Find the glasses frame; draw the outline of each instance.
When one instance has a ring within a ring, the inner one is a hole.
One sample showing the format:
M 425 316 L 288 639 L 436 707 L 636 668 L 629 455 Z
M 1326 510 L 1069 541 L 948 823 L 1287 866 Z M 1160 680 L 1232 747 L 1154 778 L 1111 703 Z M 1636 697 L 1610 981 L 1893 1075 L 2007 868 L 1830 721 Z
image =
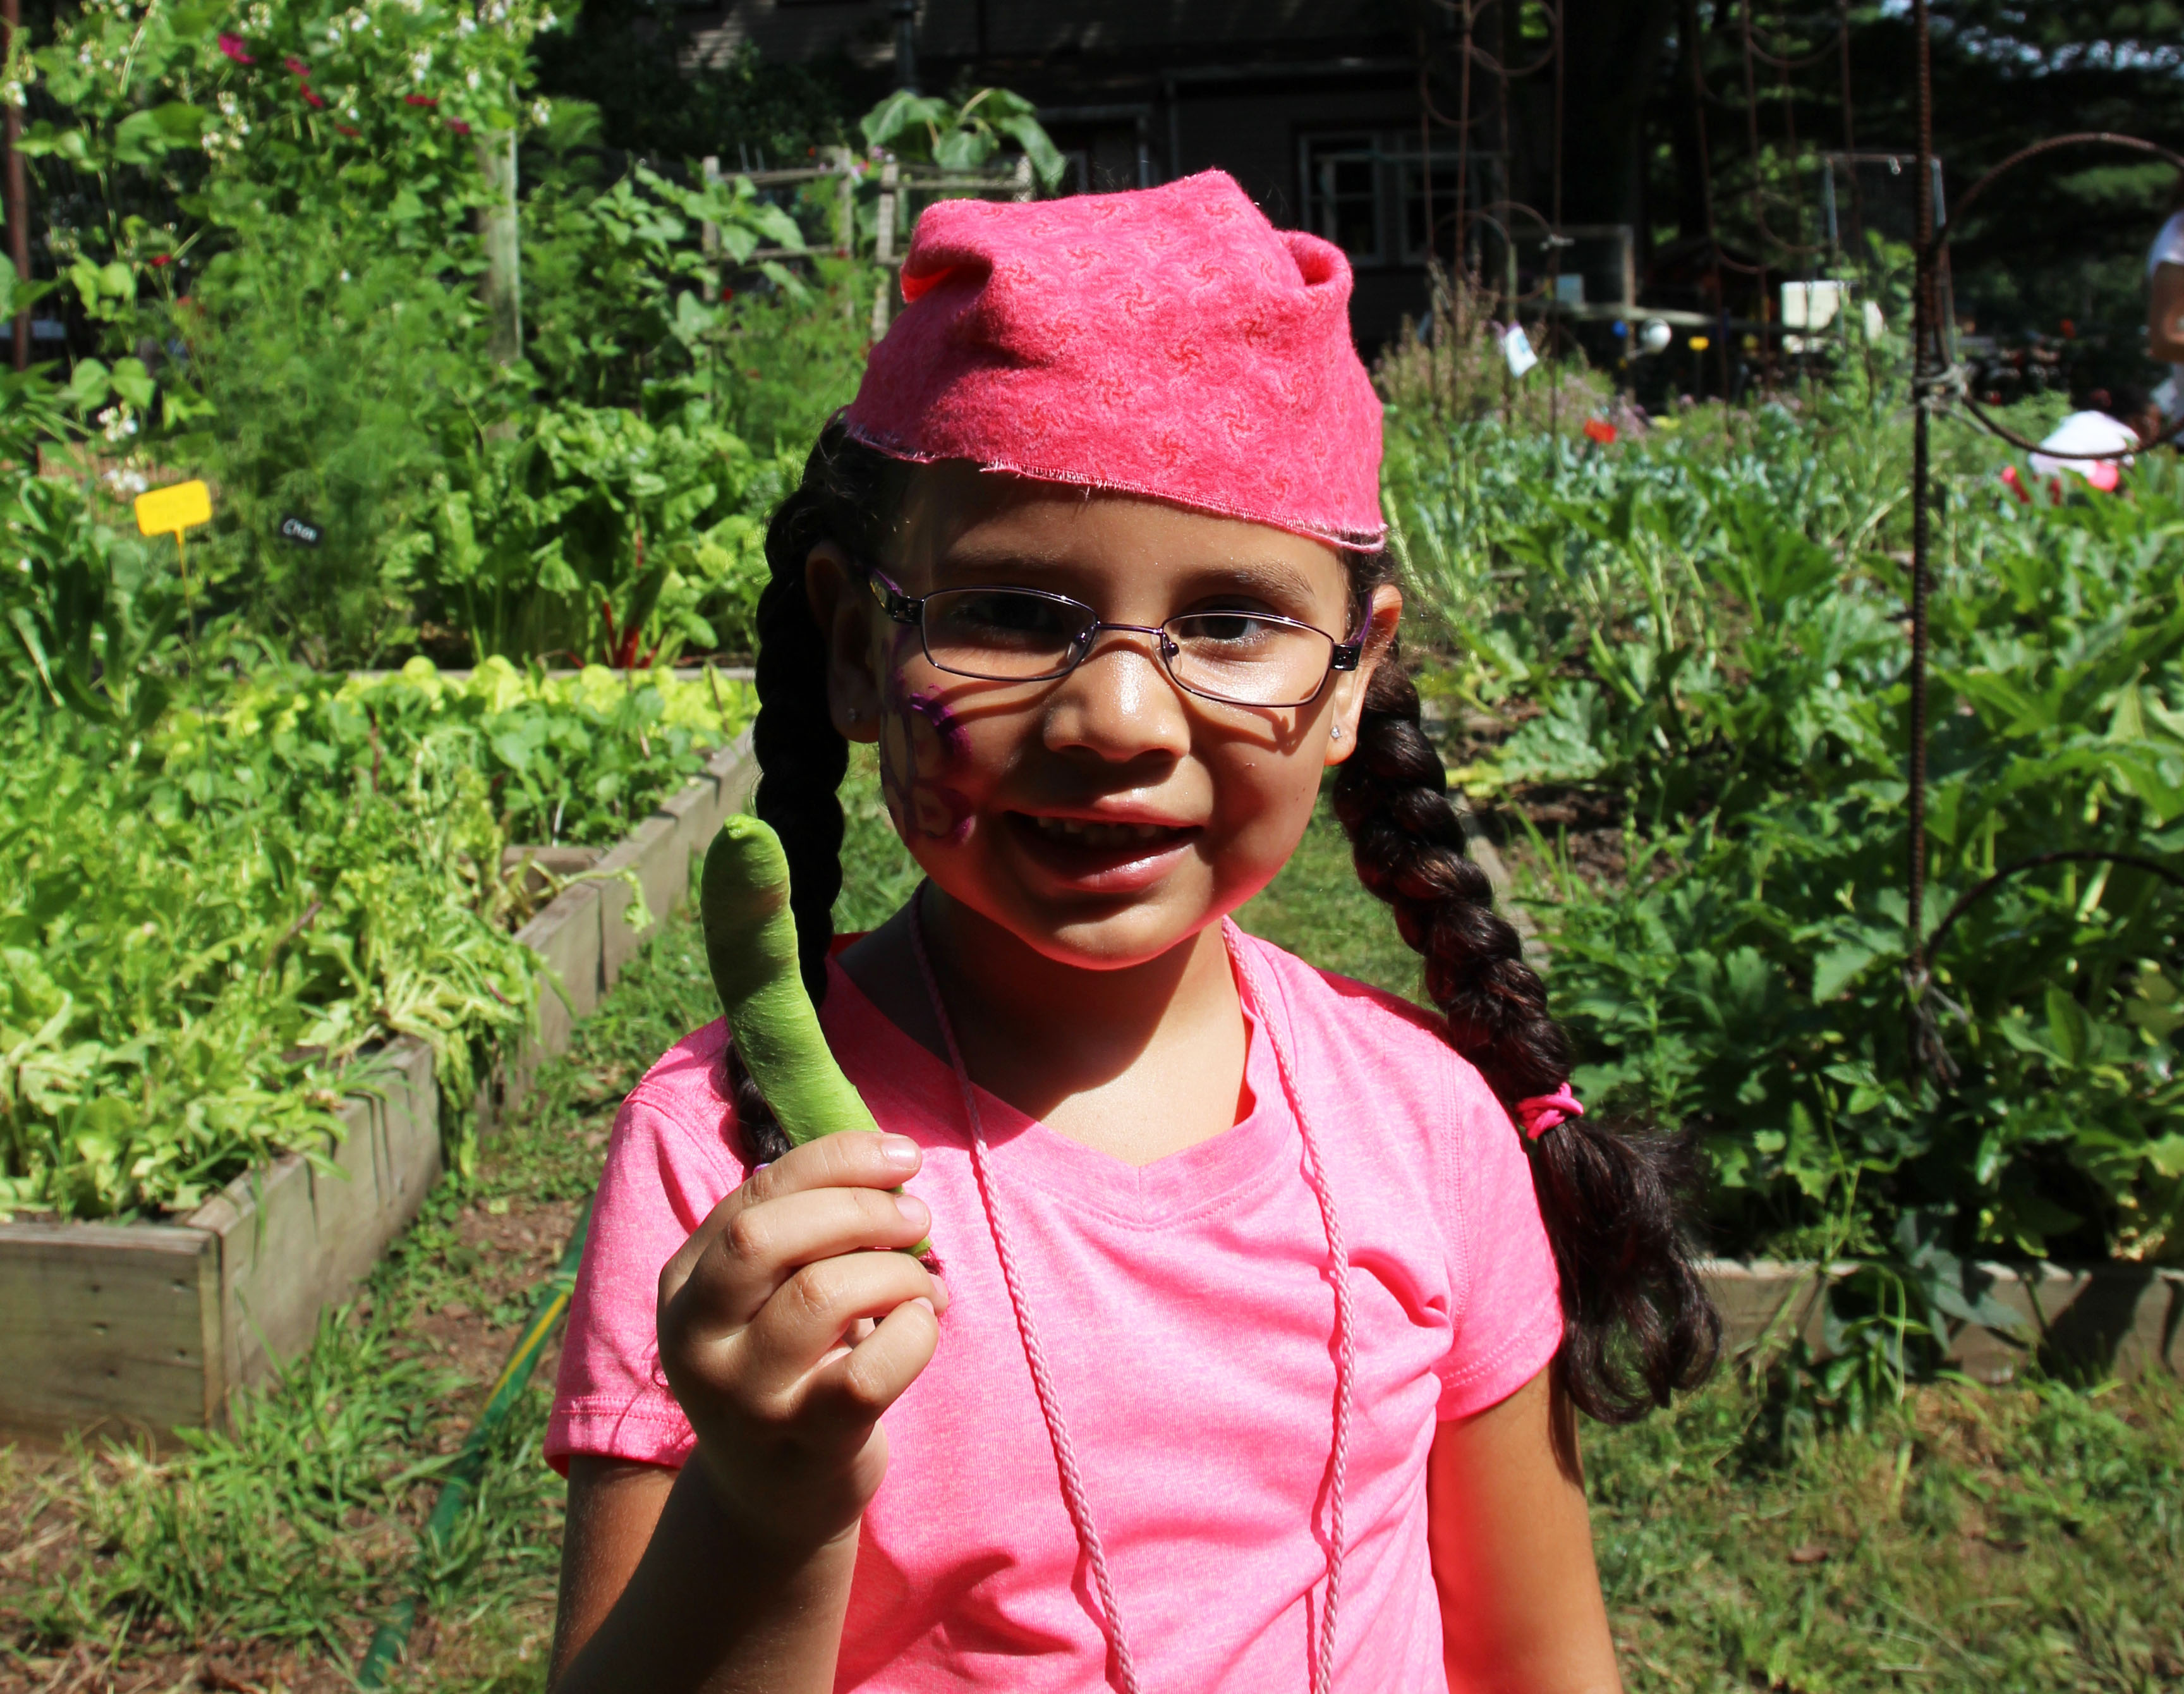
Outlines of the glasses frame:
M 1061 667 L 1035 676 L 1000 676 L 966 670 L 939 660 L 932 652 L 923 616 L 929 596 L 910 596 L 875 566 L 863 565 L 869 588 L 881 608 L 895 623 L 916 628 L 925 659 L 943 672 L 977 680 L 1017 683 L 1054 682 L 1069 675 L 1089 657 L 1100 634 L 1106 632 L 1143 633 L 1155 638 L 1155 650 L 1163 671 L 1178 688 L 1194 696 L 1222 705 L 1255 710 L 1290 710 L 1313 704 L 1325 690 L 1329 676 L 1359 669 L 1364 639 L 1343 640 L 1308 622 L 1271 613 L 1251 613 L 1257 621 L 1308 632 L 1329 643 L 1329 666 L 1312 691 L 1301 700 L 1273 703 L 1240 700 L 1195 687 L 1177 674 L 1173 662 L 1181 649 L 1167 626 L 1138 626 L 1100 620 L 1095 609 L 1072 597 L 1014 584 L 967 584 L 934 593 L 1006 593 L 1026 595 L 1081 611 L 1088 621 L 1072 640 L 1069 659 Z

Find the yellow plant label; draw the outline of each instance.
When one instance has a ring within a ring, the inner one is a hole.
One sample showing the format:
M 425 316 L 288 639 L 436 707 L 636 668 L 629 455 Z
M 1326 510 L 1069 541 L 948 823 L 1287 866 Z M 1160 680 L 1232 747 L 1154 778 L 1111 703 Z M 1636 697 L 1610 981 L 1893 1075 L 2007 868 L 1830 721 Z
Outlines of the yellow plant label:
M 209 487 L 203 480 L 194 480 L 147 492 L 135 499 L 134 508 L 141 533 L 148 536 L 180 532 L 187 528 L 209 523 L 212 514 Z

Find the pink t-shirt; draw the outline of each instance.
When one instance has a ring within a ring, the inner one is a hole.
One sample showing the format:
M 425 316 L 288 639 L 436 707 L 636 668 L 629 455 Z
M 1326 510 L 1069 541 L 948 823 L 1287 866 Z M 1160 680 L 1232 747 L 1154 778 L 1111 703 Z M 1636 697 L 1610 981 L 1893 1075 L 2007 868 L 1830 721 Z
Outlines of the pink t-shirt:
M 1429 1694 L 1446 1689 L 1440 1613 L 1428 1553 L 1425 1471 L 1435 1424 L 1504 1399 L 1548 1362 L 1562 1337 L 1557 1277 L 1517 1130 L 1484 1083 L 1418 1010 L 1361 984 L 1323 973 L 1230 927 L 1247 1022 L 1250 1114 L 1224 1134 L 1141 1167 L 1098 1153 L 981 1094 L 991 1168 L 1145 1686 L 1204 1694 L 1306 1689 L 1325 1574 L 1325 1520 L 1334 1384 L 1328 1240 L 1269 1037 L 1284 1044 L 1347 1242 L 1357 1342 L 1335 1686 L 1358 1694 Z M 897 1029 L 835 967 L 822 1017 L 830 1046 L 883 1127 L 919 1141 L 926 1162 L 912 1189 L 928 1202 L 952 1298 L 934 1360 L 886 1416 L 891 1464 L 864 1518 L 836 1687 L 883 1694 L 973 1690 L 1085 1694 L 1106 1688 L 1107 1648 L 972 1173 L 959 1092 L 946 1063 Z M 616 1125 L 572 1307 L 545 1450 L 680 1465 L 694 1439 L 659 1370 L 655 1323 L 659 1269 L 747 1172 L 719 1080 L 726 1027 L 716 1022 L 677 1044 L 631 1092 Z

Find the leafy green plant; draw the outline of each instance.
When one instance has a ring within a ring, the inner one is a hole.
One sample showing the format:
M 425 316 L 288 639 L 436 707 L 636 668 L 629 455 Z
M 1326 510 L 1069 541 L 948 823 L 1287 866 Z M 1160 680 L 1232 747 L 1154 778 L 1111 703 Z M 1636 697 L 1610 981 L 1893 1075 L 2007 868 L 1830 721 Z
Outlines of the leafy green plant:
M 593 147 L 597 114 L 589 109 L 557 103 L 532 153 L 542 164 L 540 180 L 522 205 L 523 248 L 530 302 L 526 352 L 550 401 L 593 407 L 627 407 L 663 420 L 694 401 L 716 409 L 748 379 L 729 354 L 735 337 L 723 280 L 730 273 L 800 306 L 809 297 L 803 280 L 772 254 L 803 252 L 806 231 L 789 210 L 760 196 L 744 176 L 685 184 L 642 163 L 603 183 Z M 711 252 L 699 237 L 710 227 Z
M 416 557 L 421 582 L 480 655 L 560 653 L 625 668 L 670 661 L 681 649 L 752 650 L 751 623 L 767 575 L 763 555 L 763 513 L 794 476 L 793 467 L 756 460 L 740 438 L 697 417 L 655 426 L 633 412 L 569 406 L 532 414 L 520 436 L 482 440 L 462 459 L 436 473 L 429 530 L 402 544 Z
M 309 698 L 295 693 L 292 683 L 259 701 L 238 695 L 233 711 L 259 714 L 276 705 L 289 726 L 354 767 L 371 758 L 412 759 L 427 742 L 456 746 L 484 778 L 499 828 L 509 843 L 606 846 L 619 839 L 698 771 L 708 753 L 733 743 L 755 714 L 751 686 L 711 674 L 686 681 L 668 671 L 616 672 L 596 666 L 560 677 L 520 671 L 495 656 L 461 679 L 442 676 L 426 660 L 413 659 L 397 674 L 322 687 Z
M 960 103 L 898 89 L 859 120 L 867 146 L 889 149 L 905 160 L 928 163 L 949 170 L 969 171 L 987 167 L 1011 145 L 1029 161 L 1039 180 L 1050 192 L 1058 186 L 1067 164 L 1037 120 L 1035 104 L 1008 90 L 989 87 L 978 91 Z
M 1937 549 L 1929 790 L 1928 933 L 1960 895 L 1970 900 L 1936 950 L 1930 1012 L 1947 1068 L 1914 1057 L 1906 992 L 1903 577 L 1897 505 L 1873 467 L 1887 463 L 1889 427 L 1847 408 L 1810 426 L 1782 414 L 1724 455 L 1670 442 L 1562 466 L 1584 498 L 1503 478 L 1504 519 L 1446 621 L 1465 641 L 1464 696 L 1523 721 L 1459 775 L 1483 798 L 1569 795 L 1624 822 L 1621 878 L 1602 882 L 1540 839 L 1535 853 L 1555 952 L 1552 991 L 1585 1052 L 1577 1082 L 1590 1098 L 1700 1130 L 1712 1157 L 1719 1243 L 1730 1250 L 1836 1248 L 1885 1261 L 1900 1219 L 1938 1215 L 1953 1252 L 2173 1258 L 2184 1251 L 2174 1039 L 2179 900 L 2160 876 L 2123 861 L 2056 865 L 1970 893 L 1998 870 L 2047 851 L 2118 852 L 2175 866 L 2184 843 L 2184 616 L 2176 611 L 2184 511 L 2173 472 L 2143 469 L 2126 498 L 2025 509 L 1984 473 L 1954 479 Z
M 678 786 L 749 715 L 744 690 L 659 679 L 638 688 L 603 671 L 562 681 L 525 677 L 504 664 L 456 685 L 420 663 L 399 677 L 359 682 L 276 669 L 192 694 L 131 749 L 100 725 L 66 717 L 8 733 L 0 800 L 0 1207 L 90 1217 L 185 1212 L 256 1159 L 325 1147 L 347 1062 L 390 1034 L 411 1034 L 432 1047 L 453 1152 L 467 1158 L 466 1102 L 499 1049 L 526 1025 L 540 985 L 538 961 L 509 932 L 515 891 L 499 868 L 510 841 L 610 842 Z
M 178 570 L 169 564 L 168 543 L 154 548 L 98 522 L 91 501 L 75 482 L 35 475 L 40 447 L 68 433 L 57 393 L 42 375 L 0 374 L 0 521 L 14 556 L 13 570 L 0 566 L 0 672 L 17 702 L 33 701 L 137 733 L 151 725 L 166 703 L 170 683 L 159 671 L 184 605 Z
M 302 214 L 272 228 L 248 227 L 209 264 L 184 317 L 190 388 L 209 409 L 209 419 L 164 448 L 203 468 L 220 489 L 211 534 L 199 549 L 218 606 L 318 665 L 371 664 L 416 642 L 426 565 L 420 538 L 437 511 L 432 480 L 442 466 L 473 449 L 515 398 L 485 354 L 486 322 L 473 294 L 443 279 L 447 254 L 380 247 L 372 235 Z M 283 532 L 292 519 L 310 525 L 319 540 L 307 546 Z

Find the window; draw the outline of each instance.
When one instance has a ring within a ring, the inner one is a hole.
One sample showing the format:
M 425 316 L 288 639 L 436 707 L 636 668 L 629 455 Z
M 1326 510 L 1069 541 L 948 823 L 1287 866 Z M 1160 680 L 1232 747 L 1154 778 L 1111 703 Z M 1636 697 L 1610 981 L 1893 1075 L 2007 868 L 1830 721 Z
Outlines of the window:
M 1429 258 L 1452 248 L 1459 157 L 1453 147 L 1437 146 L 1422 159 L 1418 133 L 1381 131 L 1308 136 L 1299 141 L 1304 227 L 1339 247 L 1357 265 L 1423 265 Z M 1431 228 L 1428 226 L 1428 166 L 1431 175 Z
M 1342 249 L 1355 263 L 1380 263 L 1384 250 L 1379 152 L 1373 135 L 1310 137 L 1301 143 L 1305 227 Z

